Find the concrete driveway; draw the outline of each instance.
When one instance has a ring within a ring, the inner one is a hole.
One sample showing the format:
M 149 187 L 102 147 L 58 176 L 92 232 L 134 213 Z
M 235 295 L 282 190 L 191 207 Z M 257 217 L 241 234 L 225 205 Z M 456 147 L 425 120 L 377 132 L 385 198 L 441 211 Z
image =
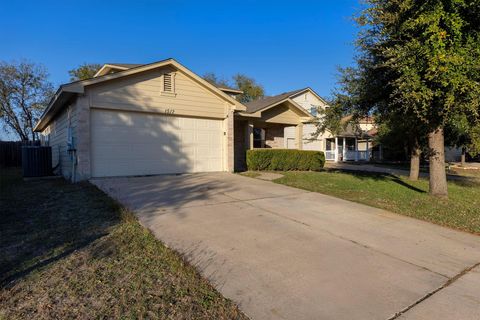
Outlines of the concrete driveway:
M 180 252 L 205 275 L 223 295 L 237 302 L 242 310 L 254 319 L 480 319 L 480 237 L 452 230 L 340 199 L 259 180 L 226 173 L 171 176 L 96 179 L 91 182 L 136 212 L 141 223 L 169 246 Z

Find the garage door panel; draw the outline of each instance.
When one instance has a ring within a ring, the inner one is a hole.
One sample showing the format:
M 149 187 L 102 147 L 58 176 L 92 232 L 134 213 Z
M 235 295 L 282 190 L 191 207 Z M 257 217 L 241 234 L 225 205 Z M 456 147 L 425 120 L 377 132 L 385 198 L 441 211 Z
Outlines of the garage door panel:
M 223 171 L 223 121 L 219 120 L 188 118 L 154 115 L 131 112 L 125 112 L 101 110 L 92 110 L 91 129 L 92 174 L 94 177 L 140 175 L 191 172 Z

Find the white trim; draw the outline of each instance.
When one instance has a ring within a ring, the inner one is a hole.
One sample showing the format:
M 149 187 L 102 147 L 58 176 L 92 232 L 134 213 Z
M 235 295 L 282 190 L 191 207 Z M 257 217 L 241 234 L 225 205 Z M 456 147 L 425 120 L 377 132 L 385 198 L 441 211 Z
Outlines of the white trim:
M 308 91 L 310 92 L 322 102 L 326 105 L 329 106 L 327 102 L 327 101 L 317 94 L 314 90 L 309 87 L 308 87 L 304 89 L 303 90 L 289 96 L 289 98 L 293 98 L 298 96 L 306 92 L 304 91 Z
M 306 116 L 304 117 L 299 116 L 301 117 L 299 118 L 306 118 L 301 120 L 304 121 L 310 121 L 316 119 L 310 115 L 310 113 L 301 106 L 291 99 L 290 98 L 286 98 L 282 100 L 273 104 L 269 105 L 264 108 L 251 113 L 240 112 L 239 114 L 243 116 L 257 117 L 261 117 L 261 113 L 268 110 L 273 108 L 285 102 L 289 102 L 298 110 Z
M 34 128 L 36 132 L 43 129 L 42 125 L 45 125 L 44 120 L 49 117 L 50 112 L 59 99 L 67 100 L 66 94 L 81 94 L 85 93 L 85 87 L 95 84 L 120 78 L 162 67 L 170 65 L 181 71 L 187 76 L 226 101 L 233 105 L 234 110 L 246 111 L 246 107 L 235 99 L 211 84 L 182 65 L 173 59 L 166 59 L 166 60 L 144 65 L 138 67 L 130 68 L 112 74 L 108 74 L 85 80 L 77 81 L 62 85 L 60 87 L 37 123 Z M 63 107 L 63 102 L 55 107 Z
M 114 69 L 125 70 L 129 69 L 129 68 L 116 65 L 112 64 L 105 64 L 95 73 L 94 78 L 105 74 L 107 74 L 102 72 L 106 69 Z

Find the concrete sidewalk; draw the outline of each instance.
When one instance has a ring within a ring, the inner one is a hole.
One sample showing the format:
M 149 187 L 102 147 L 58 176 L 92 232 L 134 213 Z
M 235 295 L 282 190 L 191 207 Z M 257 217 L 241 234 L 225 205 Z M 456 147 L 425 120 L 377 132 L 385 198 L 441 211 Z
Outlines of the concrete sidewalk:
M 143 225 L 169 246 L 180 252 L 205 275 L 223 295 L 235 301 L 246 314 L 255 319 L 480 319 L 480 237 L 460 232 L 337 198 L 259 180 L 226 173 L 212 173 L 175 176 L 99 179 L 92 182 L 135 212 Z

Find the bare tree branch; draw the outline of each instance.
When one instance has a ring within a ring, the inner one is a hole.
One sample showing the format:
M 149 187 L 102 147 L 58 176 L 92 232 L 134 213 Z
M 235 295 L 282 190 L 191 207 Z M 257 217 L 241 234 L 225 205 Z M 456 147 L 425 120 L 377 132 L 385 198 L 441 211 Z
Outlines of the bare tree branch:
M 44 67 L 27 61 L 23 61 L 19 63 L 15 63 L 0 62 L 0 122 L 5 132 L 14 133 L 22 140 L 35 140 L 35 135 L 33 128 L 47 104 L 53 93 L 53 88 L 51 84 L 48 80 L 48 75 Z

